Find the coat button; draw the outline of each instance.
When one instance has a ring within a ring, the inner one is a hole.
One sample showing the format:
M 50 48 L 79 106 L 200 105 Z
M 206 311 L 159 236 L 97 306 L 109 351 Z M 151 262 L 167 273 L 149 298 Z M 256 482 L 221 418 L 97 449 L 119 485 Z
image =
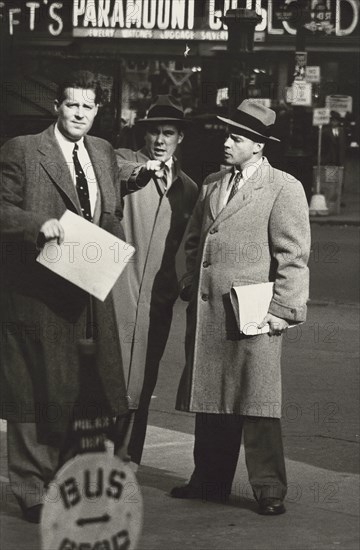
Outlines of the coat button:
M 203 265 L 204 268 L 206 268 L 210 266 L 210 263 L 208 261 L 204 261 L 202 265 Z
M 208 301 L 209 297 L 209 295 L 204 293 L 201 297 L 203 301 Z
M 215 227 L 210 230 L 210 234 L 213 234 L 218 232 L 218 229 Z

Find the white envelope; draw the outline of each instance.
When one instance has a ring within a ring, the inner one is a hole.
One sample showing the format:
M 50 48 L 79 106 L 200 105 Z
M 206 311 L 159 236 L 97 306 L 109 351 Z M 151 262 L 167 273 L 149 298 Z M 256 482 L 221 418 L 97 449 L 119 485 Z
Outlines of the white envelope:
M 248 336 L 255 335 L 264 334 L 269 332 L 269 325 L 267 324 L 261 329 L 257 328 L 268 312 L 269 307 L 273 294 L 273 282 L 267 282 L 265 283 L 253 284 L 241 286 L 234 286 L 231 290 L 230 296 L 234 311 L 238 324 L 240 332 Z
M 274 282 L 261 283 L 239 286 L 235 286 L 231 288 L 230 297 L 233 308 L 240 332 L 248 336 L 251 336 L 268 333 L 270 328 L 267 323 L 261 330 L 258 326 L 267 314 L 273 295 Z M 291 328 L 301 323 L 289 324 L 288 328 Z
M 37 258 L 39 263 L 100 300 L 104 301 L 123 270 L 135 252 L 135 248 L 96 225 L 67 210 L 60 219 L 65 235 L 64 243 L 59 246 L 55 240 L 46 243 Z

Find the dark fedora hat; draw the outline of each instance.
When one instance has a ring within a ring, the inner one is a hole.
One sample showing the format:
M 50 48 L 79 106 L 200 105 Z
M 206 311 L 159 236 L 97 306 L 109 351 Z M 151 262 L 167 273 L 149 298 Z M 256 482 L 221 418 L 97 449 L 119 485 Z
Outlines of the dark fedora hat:
M 189 122 L 185 117 L 183 108 L 179 100 L 173 96 L 168 94 L 163 94 L 155 97 L 147 112 L 146 117 L 137 121 L 139 123 L 152 123 L 157 122 L 161 123 L 170 122 L 182 123 Z
M 255 141 L 263 141 L 267 142 L 268 140 L 279 141 L 281 140 L 270 135 L 276 118 L 276 113 L 272 110 L 255 101 L 245 99 L 230 116 L 232 118 L 226 118 L 218 116 L 217 118 L 227 123 L 229 126 L 234 128 L 234 132 L 249 138 Z

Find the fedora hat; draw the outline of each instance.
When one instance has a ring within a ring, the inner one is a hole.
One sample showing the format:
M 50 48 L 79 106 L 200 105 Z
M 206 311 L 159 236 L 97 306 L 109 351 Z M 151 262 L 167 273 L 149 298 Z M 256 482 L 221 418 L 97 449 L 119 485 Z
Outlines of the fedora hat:
M 146 117 L 138 120 L 139 123 L 148 123 L 157 122 L 161 123 L 168 122 L 184 123 L 189 121 L 185 117 L 183 108 L 179 100 L 173 96 L 168 94 L 163 94 L 155 97 L 147 112 Z
M 230 116 L 232 118 L 227 118 L 218 116 L 217 118 L 225 122 L 230 126 L 234 128 L 234 132 L 249 138 L 255 141 L 266 141 L 270 140 L 279 142 L 279 139 L 270 135 L 276 118 L 276 112 L 252 100 L 245 99 Z

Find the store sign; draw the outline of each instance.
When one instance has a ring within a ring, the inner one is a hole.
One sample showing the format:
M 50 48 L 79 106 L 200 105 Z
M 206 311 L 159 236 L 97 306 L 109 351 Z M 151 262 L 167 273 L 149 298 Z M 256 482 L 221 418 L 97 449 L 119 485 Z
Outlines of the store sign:
M 312 102 L 312 84 L 308 83 L 304 81 L 294 81 L 293 85 L 286 90 L 286 101 L 291 104 L 297 106 L 311 106 Z
M 305 79 L 307 82 L 314 83 L 320 83 L 320 66 L 307 66 L 305 69 Z
M 21 0 L 11 0 L 9 1 L 0 1 L 0 32 L 11 35 L 27 32 L 42 32 L 55 37 L 60 35 L 64 30 L 64 22 L 67 19 L 66 14 L 66 2 L 62 2 L 51 0 L 44 0 L 41 2 L 25 2 Z
M 326 108 L 315 108 L 313 111 L 313 125 L 316 126 L 320 126 L 324 125 L 329 124 L 330 120 L 330 109 Z
M 228 9 L 243 7 L 256 10 L 262 17 L 262 21 L 255 28 L 255 37 L 260 36 L 262 42 L 264 34 L 275 35 L 296 34 L 296 23 L 297 13 L 294 7 L 290 18 L 290 9 L 295 0 L 220 0 L 208 0 L 208 9 L 203 11 L 206 18 L 199 29 L 195 27 L 195 0 L 104 0 L 96 3 L 92 0 L 73 0 L 73 36 L 124 38 L 227 41 L 227 26 L 221 19 Z M 340 36 L 351 34 L 357 25 L 359 18 L 359 4 L 351 0 L 326 0 L 325 11 L 321 10 L 320 3 L 312 0 L 310 14 L 311 18 L 309 30 L 320 30 Z M 345 3 L 352 14 L 352 21 L 345 25 L 342 19 Z
M 221 19 L 229 9 L 240 8 L 254 9 L 261 15 L 262 19 L 255 29 L 255 38 L 276 35 L 296 35 L 296 25 L 298 18 L 298 6 L 296 0 L 61 0 L 44 0 L 36 2 L 19 0 L 0 1 L 0 22 L 3 30 L 12 35 L 28 32 L 45 32 L 55 37 L 71 29 L 74 36 L 80 36 L 104 38 L 132 38 L 188 40 L 227 41 L 227 26 Z M 359 2 L 355 0 L 310 0 L 309 21 L 305 25 L 311 33 L 320 32 L 338 37 L 352 35 L 359 30 Z
M 353 97 L 346 95 L 333 94 L 326 96 L 325 101 L 326 107 L 330 109 L 339 113 L 343 118 L 347 112 L 352 112 Z

